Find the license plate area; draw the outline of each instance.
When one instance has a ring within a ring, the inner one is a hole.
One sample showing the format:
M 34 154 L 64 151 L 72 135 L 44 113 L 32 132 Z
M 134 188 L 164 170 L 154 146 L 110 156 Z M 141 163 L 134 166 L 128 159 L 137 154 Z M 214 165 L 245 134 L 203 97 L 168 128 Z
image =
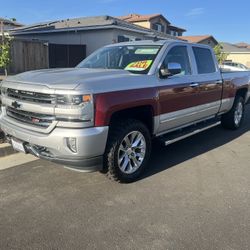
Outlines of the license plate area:
M 24 142 L 20 141 L 16 139 L 12 138 L 11 141 L 13 149 L 20 152 L 26 153 L 25 147 L 24 146 Z

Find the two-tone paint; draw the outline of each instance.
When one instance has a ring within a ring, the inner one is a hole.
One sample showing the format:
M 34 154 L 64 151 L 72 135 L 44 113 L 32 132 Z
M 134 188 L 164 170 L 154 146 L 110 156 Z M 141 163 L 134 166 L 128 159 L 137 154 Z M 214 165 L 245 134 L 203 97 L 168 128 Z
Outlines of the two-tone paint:
M 151 118 L 153 122 L 152 135 L 157 136 L 177 129 L 227 112 L 232 108 L 237 91 L 244 91 L 247 100 L 250 95 L 249 88 L 250 72 L 220 73 L 214 54 L 212 53 L 216 71 L 211 74 L 198 74 L 196 62 L 192 51 L 192 47 L 210 48 L 204 45 L 191 44 L 178 41 L 140 41 L 138 42 L 125 43 L 125 45 L 160 45 L 161 49 L 148 73 L 144 75 L 131 73 L 125 70 L 90 69 L 84 68 L 62 69 L 49 69 L 28 72 L 13 76 L 2 82 L 2 87 L 47 94 L 60 95 L 78 95 L 91 94 L 93 107 L 84 110 L 89 121 L 80 123 L 55 121 L 48 129 L 37 128 L 13 119 L 6 115 L 6 109 L 15 99 L 2 95 L 2 101 L 4 106 L 0 115 L 0 125 L 2 129 L 8 136 L 16 138 L 28 144 L 31 149 L 36 150 L 32 146 L 44 147 L 53 154 L 53 157 L 44 157 L 37 152 L 37 156 L 62 163 L 75 165 L 81 168 L 90 170 L 100 168 L 102 164 L 102 156 L 105 150 L 111 120 L 114 115 L 121 111 L 147 107 L 151 112 Z M 179 75 L 161 79 L 159 72 L 164 59 L 172 47 L 183 46 L 187 47 L 192 74 L 183 76 Z M 26 101 L 18 100 L 21 105 L 21 110 L 35 113 L 51 115 L 62 114 L 70 116 L 73 111 L 69 108 L 59 107 L 54 104 L 42 105 L 38 103 L 30 103 Z M 68 137 L 76 138 L 78 153 L 71 152 L 66 143 Z M 118 44 L 110 46 L 121 46 Z
M 163 49 L 164 53 L 160 53 L 149 73 L 146 82 L 144 76 L 138 75 L 138 81 L 134 89 L 127 89 L 116 91 L 99 93 L 95 94 L 95 125 L 98 126 L 108 125 L 113 114 L 122 110 L 146 106 L 150 106 L 154 117 L 154 121 L 153 130 L 155 135 L 160 135 L 168 131 L 173 130 L 186 125 L 187 126 L 198 121 L 220 115 L 229 111 L 232 107 L 237 91 L 242 90 L 246 91 L 246 101 L 249 96 L 249 90 L 250 72 L 241 72 L 241 74 L 231 72 L 221 73 L 216 62 L 214 54 L 212 53 L 216 71 L 210 74 L 198 74 L 195 58 L 192 52 L 192 47 L 210 48 L 206 46 L 194 44 L 173 43 L 169 44 Z M 166 55 L 174 46 L 186 46 L 188 51 L 192 74 L 183 76 L 172 76 L 164 79 L 159 76 L 159 70 Z M 144 81 L 144 87 L 140 89 L 137 84 Z M 119 84 L 114 82 L 114 86 Z M 122 89 L 121 81 L 120 85 Z

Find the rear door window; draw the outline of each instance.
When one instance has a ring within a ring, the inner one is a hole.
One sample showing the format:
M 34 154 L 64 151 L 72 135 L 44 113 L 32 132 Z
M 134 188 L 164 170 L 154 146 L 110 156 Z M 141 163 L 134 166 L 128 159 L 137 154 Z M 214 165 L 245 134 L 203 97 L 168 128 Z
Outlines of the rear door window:
M 212 73 L 216 72 L 215 62 L 214 61 L 211 50 L 209 49 L 197 47 L 193 47 L 193 50 L 197 66 L 198 74 L 205 74 Z

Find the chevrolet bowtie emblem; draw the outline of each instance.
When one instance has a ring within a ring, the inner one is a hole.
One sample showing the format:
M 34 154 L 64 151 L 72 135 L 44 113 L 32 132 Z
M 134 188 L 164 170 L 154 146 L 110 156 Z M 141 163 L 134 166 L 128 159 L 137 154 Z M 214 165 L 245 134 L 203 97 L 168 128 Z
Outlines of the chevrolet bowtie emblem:
M 17 102 L 15 100 L 13 103 L 12 101 L 12 105 L 11 103 L 12 107 L 14 107 L 16 109 L 20 108 L 21 106 L 22 105 Z

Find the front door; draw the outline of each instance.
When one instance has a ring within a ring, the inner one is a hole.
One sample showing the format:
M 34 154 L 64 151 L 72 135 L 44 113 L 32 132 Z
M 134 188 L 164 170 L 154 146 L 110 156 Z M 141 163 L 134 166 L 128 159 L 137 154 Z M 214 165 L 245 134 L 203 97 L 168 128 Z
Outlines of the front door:
M 163 79 L 159 79 L 159 125 L 157 133 L 159 133 L 188 124 L 198 119 L 197 111 L 199 111 L 200 100 L 199 95 L 199 86 L 195 82 L 195 78 L 193 74 L 193 70 L 191 66 L 189 52 L 187 45 L 177 45 L 170 49 L 165 58 L 163 62 L 163 67 L 166 69 L 169 63 L 177 63 L 181 65 L 182 69 L 182 73 Z

